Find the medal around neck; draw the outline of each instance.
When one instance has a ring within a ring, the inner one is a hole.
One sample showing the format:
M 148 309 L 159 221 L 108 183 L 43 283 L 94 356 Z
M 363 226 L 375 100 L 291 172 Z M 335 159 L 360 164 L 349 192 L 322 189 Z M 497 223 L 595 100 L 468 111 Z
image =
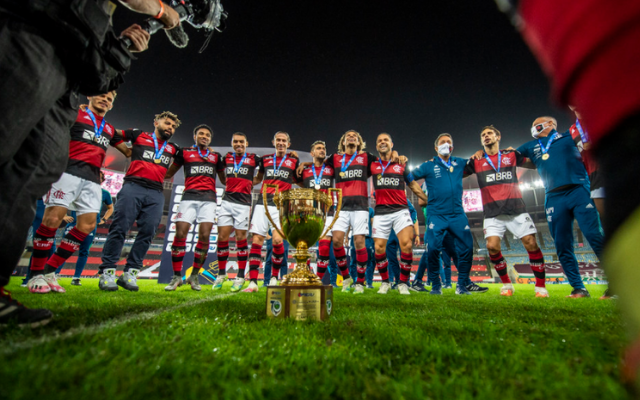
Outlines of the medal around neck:
M 329 318 L 333 309 L 333 287 L 329 285 L 323 285 L 319 278 L 307 267 L 307 261 L 310 256 L 308 249 L 321 237 L 325 236 L 337 220 L 341 209 L 342 197 L 341 189 L 328 188 L 328 194 L 318 190 L 310 189 L 295 189 L 279 192 L 277 185 L 264 184 L 263 200 L 267 217 L 281 236 L 296 248 L 295 258 L 297 262 L 294 270 L 284 277 L 280 286 L 267 286 L 266 313 L 269 318 L 294 318 L 298 320 L 306 320 L 310 319 L 323 321 Z M 278 229 L 270 214 L 268 204 L 268 189 L 274 190 L 273 201 L 279 210 L 282 229 Z M 333 220 L 323 234 L 323 229 L 328 211 L 333 206 L 333 193 L 337 193 L 336 212 Z

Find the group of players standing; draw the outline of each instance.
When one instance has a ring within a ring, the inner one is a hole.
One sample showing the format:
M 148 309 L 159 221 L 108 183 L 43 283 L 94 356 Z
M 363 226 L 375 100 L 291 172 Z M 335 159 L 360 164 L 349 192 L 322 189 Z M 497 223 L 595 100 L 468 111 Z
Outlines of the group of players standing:
M 556 132 L 556 120 L 546 116 L 535 120 L 532 129 L 533 140 L 517 149 L 500 150 L 501 133 L 493 126 L 483 127 L 480 137 L 484 148 L 468 160 L 453 156 L 453 136 L 447 133 L 440 134 L 434 143 L 437 156 L 411 171 L 407 167 L 407 159 L 393 151 L 392 135 L 383 132 L 376 137 L 377 156 L 365 151 L 365 142 L 357 131 L 349 130 L 340 139 L 337 153 L 328 156 L 325 142 L 317 141 L 311 145 L 312 163 L 300 163 L 296 153 L 288 151 L 291 142 L 288 132 L 277 132 L 273 139 L 275 153 L 261 157 L 247 152 L 248 140 L 244 132 L 233 133 L 231 142 L 233 151 L 223 156 L 210 147 L 214 132 L 208 125 L 200 125 L 194 129 L 194 147 L 181 148 L 168 141 L 181 123 L 175 114 L 166 112 L 156 115 L 152 133 L 133 129 L 121 131 L 106 123 L 104 116 L 112 108 L 116 93 L 112 92 L 89 98 L 89 104 L 81 108 L 71 131 L 70 153 L 67 169 L 43 199 L 46 207 L 42 223 L 35 233 L 29 290 L 33 293 L 66 292 L 57 280 L 56 269 L 75 252 L 95 228 L 101 205 L 100 170 L 109 144 L 131 159 L 103 251 L 99 286 L 104 291 L 116 291 L 119 286 L 131 291 L 138 291 L 136 278 L 162 216 L 164 201 L 163 182 L 184 167 L 185 189 L 177 214 L 175 237 L 172 246 L 173 278 L 165 290 L 172 291 L 181 286 L 187 234 L 194 223 L 199 224 L 198 241 L 195 247 L 192 273 L 185 281 L 195 290 L 201 290 L 197 277 L 208 255 L 210 234 L 217 215 L 219 272 L 213 290 L 220 289 L 227 279 L 226 266 L 229 255 L 229 238 L 235 230 L 238 271 L 231 291 L 241 291 L 247 279 L 245 271 L 249 261 L 248 286 L 244 292 L 256 292 L 263 243 L 271 228 L 263 202 L 258 202 L 251 213 L 252 187 L 262 182 L 261 194 L 267 191 L 269 213 L 279 229 L 279 211 L 273 201 L 274 185 L 281 191 L 290 190 L 293 184 L 325 191 L 334 186 L 342 191 L 342 209 L 331 231 L 319 241 L 317 272 L 321 279 L 327 270 L 331 244 L 343 281 L 343 291 L 364 292 L 368 255 L 364 238 L 369 232 L 368 178 L 373 178 L 376 203 L 371 232 L 375 245 L 375 263 L 383 280 L 378 293 L 385 294 L 390 290 L 386 245 L 392 230 L 396 232 L 401 250 L 399 293 L 408 295 L 414 230 L 405 189 L 407 185 L 427 206 L 426 237 L 429 278 L 433 295 L 443 294 L 438 270 L 444 235 L 449 234 L 456 240 L 459 263 L 456 294 L 467 294 L 473 254 L 473 240 L 468 220 L 462 206 L 462 178 L 477 173 L 484 206 L 484 232 L 491 260 L 504 284 L 500 294 L 510 297 L 514 292 L 499 242 L 507 229 L 521 240 L 529 254 L 530 264 L 536 278 L 535 297 L 546 297 L 544 258 L 535 238 L 535 224 L 526 212 L 515 167 L 537 168 L 545 184 L 547 218 L 564 270 L 573 288 L 572 297 L 585 297 L 589 295 L 581 281 L 573 249 L 572 224 L 577 219 L 591 245 L 599 256 L 603 240 L 597 212 L 589 195 L 589 181 L 574 137 Z M 268 284 L 277 285 L 278 272 L 286 261 L 283 240 L 277 229 L 273 229 L 273 276 Z M 116 267 L 126 234 L 135 221 L 138 226 L 138 233 L 121 276 L 116 278 Z M 67 232 L 56 252 L 50 255 L 57 228 L 69 208 L 76 210 L 77 225 Z M 353 235 L 357 269 L 355 286 L 349 274 L 344 241 L 350 230 Z M 219 209 L 216 200 L 216 177 L 226 187 Z M 424 193 L 417 182 L 424 178 L 426 189 Z M 246 232 L 252 233 L 250 250 Z M 330 212 L 326 224 L 330 224 L 334 215 Z

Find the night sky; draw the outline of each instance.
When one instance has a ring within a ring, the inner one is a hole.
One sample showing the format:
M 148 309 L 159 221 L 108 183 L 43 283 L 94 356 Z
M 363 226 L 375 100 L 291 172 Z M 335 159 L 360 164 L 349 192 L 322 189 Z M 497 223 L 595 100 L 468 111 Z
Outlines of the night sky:
M 553 106 L 549 99 L 549 86 L 537 63 L 518 34 L 492 0 L 462 0 L 442 2 L 416 2 L 403 6 L 386 1 L 287 1 L 267 2 L 222 0 L 229 15 L 226 31 L 215 34 L 204 54 L 197 54 L 205 35 L 185 23 L 191 41 L 186 49 L 173 48 L 162 31 L 153 36 L 148 51 L 140 53 L 118 94 L 114 107 L 107 117 L 117 128 L 136 128 L 152 130 L 153 115 L 167 109 L 175 113 L 184 121 L 173 140 L 180 145 L 192 145 L 192 127 L 205 122 L 215 130 L 213 146 L 228 146 L 232 132 L 241 131 L 248 135 L 250 146 L 269 146 L 274 133 L 283 129 L 291 134 L 293 148 L 307 151 L 313 140 L 327 140 L 329 153 L 336 151 L 337 140 L 349 128 L 362 133 L 371 151 L 375 153 L 375 136 L 382 131 L 393 135 L 396 150 L 407 156 L 414 165 L 434 156 L 433 142 L 439 133 L 450 132 L 454 139 L 454 155 L 466 157 L 481 147 L 479 137 L 482 126 L 493 124 L 503 133 L 502 147 L 517 146 L 531 139 L 529 128 L 536 117 L 549 114 L 558 118 L 560 131 L 568 129 L 571 123 L 568 113 Z M 113 18 L 118 32 L 133 22 L 145 18 L 120 6 Z

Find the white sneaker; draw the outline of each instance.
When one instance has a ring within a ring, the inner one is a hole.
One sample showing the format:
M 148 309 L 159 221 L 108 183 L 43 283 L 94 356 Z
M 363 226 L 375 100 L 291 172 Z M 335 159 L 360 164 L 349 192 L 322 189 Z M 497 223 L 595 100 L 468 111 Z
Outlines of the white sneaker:
M 191 289 L 197 291 L 201 291 L 201 286 L 199 285 L 199 281 L 197 273 L 196 275 L 191 274 L 188 279 L 187 277 L 186 283 L 189 283 L 191 287 Z
M 509 297 L 512 296 L 513 296 L 515 290 L 514 289 L 513 285 L 510 283 L 506 284 L 505 283 L 501 289 L 500 294 L 500 295 Z
M 218 275 L 214 284 L 212 288 L 212 290 L 219 290 L 221 289 L 223 285 L 228 279 L 226 275 Z
M 348 278 L 343 280 L 342 292 L 349 292 L 351 289 L 351 284 L 353 283 L 353 279 L 352 278 Z
M 364 285 L 356 283 L 355 288 L 353 293 L 356 294 L 363 294 L 364 292 Z
M 278 286 L 278 280 L 277 278 L 272 276 L 270 279 L 269 284 L 269 286 Z
M 410 295 L 410 293 L 408 285 L 405 283 L 400 283 L 398 286 L 398 290 L 401 295 Z
M 376 293 L 381 294 L 387 294 L 391 287 L 390 283 L 388 282 L 382 282 L 379 291 Z
M 164 289 L 166 291 L 175 291 L 178 287 L 182 285 L 182 278 L 181 276 L 173 275 L 173 276 L 170 282 Z
M 28 290 L 32 293 L 36 293 L 43 294 L 48 293 L 52 290 L 42 274 L 39 275 L 32 276 L 27 284 Z
M 535 287 L 535 297 L 547 298 L 550 297 L 547 289 L 543 287 Z
M 250 282 L 249 286 L 245 289 L 242 291 L 248 293 L 254 292 L 258 292 L 259 290 L 258 284 L 254 282 Z
M 57 276 L 55 272 L 51 272 L 53 273 L 46 274 L 45 273 L 44 278 L 52 291 L 60 293 L 64 293 L 67 291 L 58 283 L 57 278 Z

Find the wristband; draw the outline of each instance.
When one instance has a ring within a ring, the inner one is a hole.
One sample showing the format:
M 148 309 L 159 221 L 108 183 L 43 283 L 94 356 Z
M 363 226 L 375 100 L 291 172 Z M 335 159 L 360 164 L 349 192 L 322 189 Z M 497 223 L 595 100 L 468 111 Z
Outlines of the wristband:
M 153 18 L 157 19 L 160 19 L 163 15 L 165 11 L 164 3 L 160 0 L 159 0 L 160 8 L 161 6 L 159 13 Z

